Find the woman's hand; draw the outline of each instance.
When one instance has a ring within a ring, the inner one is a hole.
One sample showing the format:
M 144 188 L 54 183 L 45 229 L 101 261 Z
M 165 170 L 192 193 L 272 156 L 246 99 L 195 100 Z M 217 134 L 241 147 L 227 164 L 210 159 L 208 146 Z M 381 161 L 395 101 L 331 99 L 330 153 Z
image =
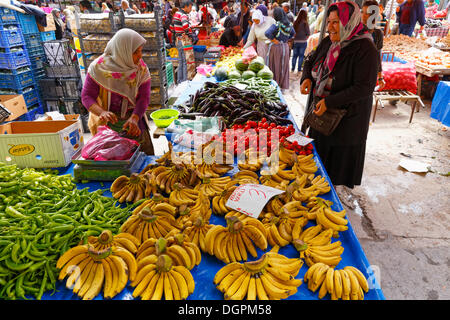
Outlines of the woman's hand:
M 323 99 L 319 101 L 316 106 L 314 112 L 317 116 L 321 116 L 327 109 L 326 106 L 325 99 Z
M 107 123 L 109 122 L 113 124 L 117 122 L 118 120 L 116 115 L 112 112 L 104 110 L 104 111 L 101 112 L 99 116 L 100 120 L 103 121 Z
M 272 39 L 271 42 L 275 44 L 279 44 L 280 42 L 276 39 Z
M 310 93 L 312 83 L 310 79 L 306 79 L 301 83 L 300 90 L 301 94 L 309 94 L 309 91 Z
M 123 130 L 126 130 L 129 136 L 138 136 L 141 134 L 141 130 L 139 129 L 138 122 L 139 119 L 137 115 L 136 114 L 132 114 L 128 120 L 125 123 L 123 127 Z

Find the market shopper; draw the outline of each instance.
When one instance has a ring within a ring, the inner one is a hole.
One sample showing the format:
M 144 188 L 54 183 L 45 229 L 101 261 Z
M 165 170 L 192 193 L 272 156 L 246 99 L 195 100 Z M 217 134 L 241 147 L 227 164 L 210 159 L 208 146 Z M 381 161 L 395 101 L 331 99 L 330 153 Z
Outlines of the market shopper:
M 293 25 L 294 31 L 295 29 L 295 34 L 293 46 L 293 50 L 292 65 L 291 71 L 294 72 L 296 65 L 298 59 L 298 71 L 300 74 L 302 66 L 304 57 L 305 49 L 306 51 L 308 37 L 310 36 L 310 29 L 307 16 L 307 11 L 301 10 L 298 15 Z
M 314 112 L 319 118 L 329 109 L 345 109 L 346 113 L 333 132 L 327 136 L 310 127 L 309 136 L 314 139 L 316 149 L 334 186 L 335 185 L 344 185 L 350 188 L 361 184 L 364 165 L 366 142 L 373 99 L 372 95 L 376 84 L 378 67 L 378 53 L 373 43 L 371 35 L 361 22 L 361 15 L 358 5 L 351 1 L 343 1 L 331 5 L 328 10 L 327 19 L 327 27 L 329 35 L 322 40 L 315 51 L 305 59 L 300 89 L 302 94 L 311 94 L 310 102 L 307 108 L 307 112 Z M 307 127 L 304 122 L 303 131 Z
M 284 2 L 283 4 L 282 2 L 282 7 L 286 14 L 288 18 L 291 23 L 294 23 L 295 19 L 295 15 L 291 12 L 290 8 L 290 4 L 288 2 Z M 307 11 L 307 8 L 306 9 Z
M 240 39 L 240 28 L 238 19 L 234 16 L 229 16 L 225 19 L 224 24 L 225 30 L 222 34 L 219 41 L 219 45 L 226 47 L 233 46 L 238 46 Z
M 150 137 L 147 117 L 145 113 L 150 101 L 150 94 L 151 82 L 149 70 L 142 58 L 142 49 L 146 40 L 135 31 L 125 28 L 118 31 L 108 43 L 103 54 L 90 64 L 81 95 L 81 102 L 89 112 L 89 119 L 88 124 L 90 131 L 94 136 L 97 132 L 97 127 L 101 125 L 107 125 L 112 129 L 123 134 L 128 138 L 133 139 L 140 143 L 140 149 L 148 155 L 154 155 L 153 145 Z
M 251 26 L 248 38 L 246 43 L 243 48 L 245 49 L 251 46 L 256 42 L 256 48 L 257 54 L 265 59 L 267 54 L 268 48 L 270 41 L 265 34 L 269 27 L 271 27 L 276 21 L 271 17 L 265 16 L 259 9 L 253 10 L 252 17 L 253 25 Z
M 397 16 L 399 20 L 399 33 L 408 36 L 412 36 L 417 22 L 420 24 L 420 31 L 422 31 L 426 22 L 425 15 L 425 8 L 423 0 L 407 0 L 397 8 Z
M 271 40 L 266 58 L 266 64 L 274 74 L 273 78 L 277 83 L 281 89 L 285 90 L 289 89 L 289 71 L 290 49 L 288 43 L 288 41 L 294 37 L 295 32 L 284 10 L 277 6 L 272 14 L 276 23 L 269 27 L 265 33 L 266 37 Z
M 124 15 L 131 15 L 136 14 L 136 11 L 134 9 L 130 8 L 129 2 L 126 0 L 121 0 L 121 9 L 124 13 Z
M 55 8 L 51 11 L 55 25 L 55 39 L 57 40 L 61 40 L 63 37 L 65 33 L 65 25 L 61 18 L 61 13 L 59 9 Z
M 192 8 L 193 3 L 189 0 L 183 0 L 180 5 L 180 9 L 173 14 L 171 29 L 178 52 L 179 58 L 179 64 L 177 74 L 177 84 L 187 80 L 192 80 L 196 73 L 195 60 L 193 46 L 197 42 L 197 37 L 190 27 L 189 18 L 189 14 Z

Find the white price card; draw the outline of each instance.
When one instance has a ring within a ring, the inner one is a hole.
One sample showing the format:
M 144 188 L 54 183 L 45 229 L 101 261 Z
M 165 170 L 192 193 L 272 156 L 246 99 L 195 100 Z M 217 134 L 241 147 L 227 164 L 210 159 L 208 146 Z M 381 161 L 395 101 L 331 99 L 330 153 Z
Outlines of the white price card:
M 230 208 L 255 218 L 258 218 L 264 207 L 271 198 L 277 195 L 284 193 L 285 191 L 274 188 L 262 185 L 256 184 L 245 184 L 237 187 L 226 202 L 226 206 Z
M 297 143 L 301 146 L 305 146 L 312 142 L 314 139 L 309 138 L 305 136 L 301 133 L 295 133 L 290 136 L 286 138 L 286 140 L 292 143 L 292 142 L 297 141 Z

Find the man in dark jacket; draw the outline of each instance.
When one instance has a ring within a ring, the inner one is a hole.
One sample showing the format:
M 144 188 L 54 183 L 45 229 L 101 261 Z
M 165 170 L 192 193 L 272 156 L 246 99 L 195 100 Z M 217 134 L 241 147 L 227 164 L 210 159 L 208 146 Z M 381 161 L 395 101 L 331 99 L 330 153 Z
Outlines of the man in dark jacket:
M 404 35 L 411 36 L 414 30 L 416 23 L 419 22 L 420 26 L 420 30 L 422 31 L 426 22 L 425 17 L 425 8 L 423 0 L 408 0 L 400 5 L 397 11 L 397 15 L 399 22 L 399 33 Z

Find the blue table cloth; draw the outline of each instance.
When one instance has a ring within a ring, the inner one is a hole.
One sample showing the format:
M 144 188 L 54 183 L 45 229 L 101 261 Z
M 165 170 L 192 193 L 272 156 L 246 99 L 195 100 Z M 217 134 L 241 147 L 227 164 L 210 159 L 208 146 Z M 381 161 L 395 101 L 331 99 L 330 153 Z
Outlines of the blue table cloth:
M 338 239 L 332 239 L 332 241 L 341 241 L 344 248 L 342 259 L 336 268 L 341 269 L 346 266 L 353 266 L 361 270 L 368 280 L 370 288 L 369 292 L 365 294 L 365 300 L 384 300 L 385 298 L 381 289 L 375 277 L 375 271 L 369 263 L 349 221 L 347 231 L 341 232 Z M 195 291 L 189 296 L 187 300 L 223 300 L 223 293 L 217 289 L 212 281 L 217 271 L 223 267 L 225 263 L 206 253 L 202 253 L 202 260 L 200 264 L 192 269 L 191 272 L 195 281 Z M 314 150 L 314 158 L 318 167 L 317 175 L 325 176 L 331 187 L 331 191 L 320 197 L 333 202 L 333 210 L 339 211 L 343 209 L 342 205 L 321 161 L 315 149 Z M 65 288 L 65 282 L 58 282 L 57 291 L 55 294 L 45 293 L 42 299 L 48 299 L 75 300 L 79 299 L 72 291 Z M 193 94 L 202 87 L 205 81 L 215 81 L 214 78 L 208 78 L 204 77 L 198 81 L 189 83 L 187 88 L 174 104 L 181 104 L 188 100 L 190 94 Z M 297 293 L 289 297 L 287 300 L 318 300 L 318 290 L 314 293 L 307 288 L 307 284 L 303 283 L 298 289 Z M 112 182 L 103 182 L 101 187 L 100 182 L 90 182 L 86 184 L 78 184 L 79 188 L 89 187 L 91 191 L 101 188 L 102 189 L 109 188 Z M 299 254 L 292 244 L 279 249 L 279 253 L 291 258 L 298 258 Z M 126 300 L 133 299 L 132 294 L 134 288 L 129 285 L 119 294 L 112 300 Z M 227 225 L 223 217 L 211 214 L 210 224 L 214 224 Z M 156 156 L 148 156 L 140 169 L 141 171 L 148 163 L 155 163 Z M 308 268 L 305 262 L 296 278 L 302 279 Z M 189 149 L 178 145 L 174 145 L 174 151 L 188 151 Z M 69 173 L 73 174 L 73 164 L 61 172 L 61 174 Z M 232 175 L 238 171 L 237 165 L 227 175 Z M 278 90 L 281 101 L 285 102 L 279 87 Z M 102 301 L 103 297 L 102 293 L 94 299 Z M 289 115 L 289 119 L 294 122 L 294 127 L 299 131 L 291 115 Z M 171 134 L 165 134 L 169 141 L 173 138 Z M 264 252 L 258 249 L 258 259 Z M 111 196 L 111 192 L 105 192 L 104 196 Z M 323 300 L 331 299 L 328 293 Z M 309 222 L 305 229 L 315 224 Z M 250 256 L 249 260 L 255 260 Z M 268 250 L 272 249 L 269 245 Z
M 450 126 L 450 81 L 440 81 L 436 89 L 436 91 L 432 101 L 430 117 L 439 121 L 446 126 Z

